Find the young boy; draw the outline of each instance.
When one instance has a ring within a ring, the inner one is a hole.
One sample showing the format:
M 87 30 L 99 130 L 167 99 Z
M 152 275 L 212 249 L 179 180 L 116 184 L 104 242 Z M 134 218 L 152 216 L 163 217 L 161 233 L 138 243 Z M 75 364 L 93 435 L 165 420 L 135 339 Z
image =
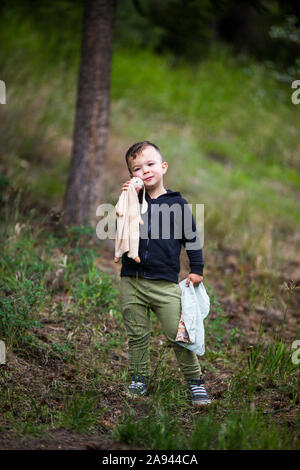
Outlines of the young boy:
M 202 251 L 199 244 L 199 238 L 193 216 L 190 211 L 191 227 L 193 234 L 197 234 L 191 241 L 184 232 L 184 205 L 188 202 L 180 194 L 164 187 L 163 176 L 167 171 L 168 163 L 163 161 L 159 148 L 154 144 L 148 141 L 137 143 L 130 147 L 126 153 L 126 161 L 131 178 L 139 177 L 143 180 L 145 187 L 145 197 L 148 204 L 148 210 L 142 217 L 144 224 L 140 224 L 139 255 L 141 262 L 137 263 L 125 253 L 122 257 L 122 262 L 120 286 L 120 296 L 121 310 L 127 332 L 129 343 L 130 370 L 132 381 L 127 391 L 131 396 L 146 395 L 150 372 L 150 341 L 151 329 L 149 308 L 153 311 L 161 322 L 163 330 L 168 342 L 173 347 L 177 360 L 187 382 L 193 404 L 207 404 L 211 402 L 204 386 L 204 381 L 197 355 L 188 349 L 178 345 L 175 341 L 181 314 L 181 289 L 178 283 L 178 276 L 180 269 L 180 257 L 181 246 L 193 242 L 198 244 L 187 251 L 189 257 L 191 270 L 187 280 L 187 286 L 191 282 L 196 286 L 203 281 L 203 260 Z M 178 208 L 176 213 L 169 209 L 168 222 L 162 213 L 162 223 L 159 214 L 162 210 L 162 204 L 166 208 Z M 168 236 L 162 236 L 160 228 L 169 228 Z M 141 188 L 137 188 L 139 203 L 143 201 Z M 127 190 L 130 180 L 123 184 L 122 190 Z M 175 237 L 175 230 L 179 226 L 183 228 Z M 159 215 L 155 222 L 154 214 Z

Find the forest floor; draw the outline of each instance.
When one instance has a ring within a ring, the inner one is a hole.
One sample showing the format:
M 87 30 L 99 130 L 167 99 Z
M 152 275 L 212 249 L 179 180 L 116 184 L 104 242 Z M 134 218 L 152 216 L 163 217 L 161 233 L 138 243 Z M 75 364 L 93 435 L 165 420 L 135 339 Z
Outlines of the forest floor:
M 220 245 L 219 249 L 210 254 L 205 270 L 204 283 L 208 280 L 218 297 L 228 321 L 223 325 L 229 336 L 231 331 L 237 331 L 229 348 L 225 337 L 223 345 L 229 356 L 235 351 L 233 360 L 215 357 L 214 364 L 218 369 L 210 368 L 205 360 L 204 368 L 207 389 L 213 399 L 222 405 L 222 397 L 228 386 L 228 381 L 242 365 L 247 351 L 256 344 L 260 325 L 264 327 L 264 336 L 265 344 L 272 340 L 274 333 L 280 331 L 280 337 L 287 345 L 295 341 L 299 318 L 300 289 L 292 289 L 292 295 L 287 295 L 291 292 L 287 287 L 300 286 L 300 263 L 295 261 L 285 265 L 284 269 L 274 280 L 271 272 L 250 269 L 248 263 L 239 263 L 239 253 L 233 250 L 226 249 Z M 140 447 L 116 441 L 112 436 L 112 431 L 128 402 L 124 391 L 127 384 L 114 379 L 110 382 L 110 374 L 106 369 L 102 382 L 102 404 L 107 411 L 100 418 L 98 433 L 79 433 L 66 429 L 54 429 L 35 436 L 28 435 L 25 430 L 7 429 L 0 417 L 0 449 L 131 449 Z M 17 353 L 10 353 L 8 363 L 0 367 L 7 370 L 8 384 L 18 384 L 21 389 L 34 394 L 42 394 L 41 385 L 47 395 L 47 388 L 54 378 L 65 380 L 70 384 L 75 378 L 76 370 L 56 360 L 41 361 L 32 359 Z M 255 395 L 256 407 L 262 399 L 266 405 L 265 413 L 269 413 L 274 421 L 279 423 L 284 415 L 284 421 L 294 429 L 296 416 L 299 412 L 299 396 L 294 407 L 290 405 L 290 397 L 278 390 L 275 384 L 269 383 L 269 398 L 266 399 L 263 382 L 257 388 Z M 261 303 L 253 303 L 253 298 L 249 297 L 249 287 L 270 285 L 274 283 L 279 286 L 280 294 L 276 302 L 273 297 L 272 306 Z M 115 374 L 122 371 L 128 364 L 128 355 L 125 347 L 116 347 L 106 355 L 106 365 Z M 108 244 L 98 260 L 97 267 L 108 274 L 119 275 L 121 265 L 113 263 L 113 244 Z M 68 335 L 68 330 L 64 330 L 60 322 L 56 324 L 52 321 L 44 326 L 42 334 L 49 339 L 53 331 L 61 329 L 63 335 Z M 153 355 L 159 349 L 164 337 L 159 330 L 152 338 L 151 349 Z M 179 280 L 184 279 L 188 272 L 188 260 L 185 252 L 181 252 L 181 269 Z M 167 361 L 169 370 L 176 370 L 175 356 L 169 354 Z M 283 316 L 281 298 L 288 304 L 288 311 L 282 328 Z M 138 414 L 145 412 L 145 403 L 134 403 Z M 204 410 L 190 407 L 189 412 L 192 416 L 201 415 Z M 211 337 L 207 348 L 213 347 Z M 230 277 L 230 288 L 227 286 Z M 60 300 L 64 294 L 59 294 Z M 210 315 L 214 316 L 213 310 Z

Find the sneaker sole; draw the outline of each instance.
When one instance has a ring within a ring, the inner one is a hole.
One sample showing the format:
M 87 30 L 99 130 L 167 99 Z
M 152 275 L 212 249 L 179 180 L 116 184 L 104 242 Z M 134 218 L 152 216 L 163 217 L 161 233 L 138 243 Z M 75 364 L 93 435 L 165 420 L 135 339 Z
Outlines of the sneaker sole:
M 192 404 L 195 405 L 208 405 L 212 403 L 212 400 L 206 400 L 204 401 L 192 401 Z
M 136 399 L 137 398 L 142 398 L 147 397 L 147 394 L 140 394 L 126 391 L 125 394 L 127 397 Z

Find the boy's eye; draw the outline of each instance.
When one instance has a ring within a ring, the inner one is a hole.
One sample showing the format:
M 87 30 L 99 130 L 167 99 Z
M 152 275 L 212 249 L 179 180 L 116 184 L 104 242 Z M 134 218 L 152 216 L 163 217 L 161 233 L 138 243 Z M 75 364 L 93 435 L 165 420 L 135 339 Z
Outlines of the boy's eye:
M 139 167 L 135 168 L 134 167 L 133 171 L 136 171 L 140 169 Z M 154 165 L 154 163 L 149 163 L 149 167 L 151 165 Z

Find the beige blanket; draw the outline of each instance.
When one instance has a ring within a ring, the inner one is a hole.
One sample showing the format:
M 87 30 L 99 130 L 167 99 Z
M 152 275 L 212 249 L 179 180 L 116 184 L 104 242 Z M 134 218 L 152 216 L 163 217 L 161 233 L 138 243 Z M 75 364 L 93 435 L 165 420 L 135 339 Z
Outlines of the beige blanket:
M 145 199 L 145 187 L 141 179 L 136 177 L 131 179 L 129 186 L 127 190 L 123 190 L 115 207 L 116 210 L 117 226 L 115 242 L 115 256 L 114 261 L 118 262 L 122 255 L 127 252 L 127 256 L 135 260 L 136 262 L 140 262 L 140 259 L 138 255 L 139 247 L 139 238 L 140 234 L 139 225 L 144 223 L 140 214 L 146 212 L 147 208 L 147 203 Z M 142 208 L 140 212 L 140 206 L 136 189 L 139 186 L 143 186 L 143 199 Z

